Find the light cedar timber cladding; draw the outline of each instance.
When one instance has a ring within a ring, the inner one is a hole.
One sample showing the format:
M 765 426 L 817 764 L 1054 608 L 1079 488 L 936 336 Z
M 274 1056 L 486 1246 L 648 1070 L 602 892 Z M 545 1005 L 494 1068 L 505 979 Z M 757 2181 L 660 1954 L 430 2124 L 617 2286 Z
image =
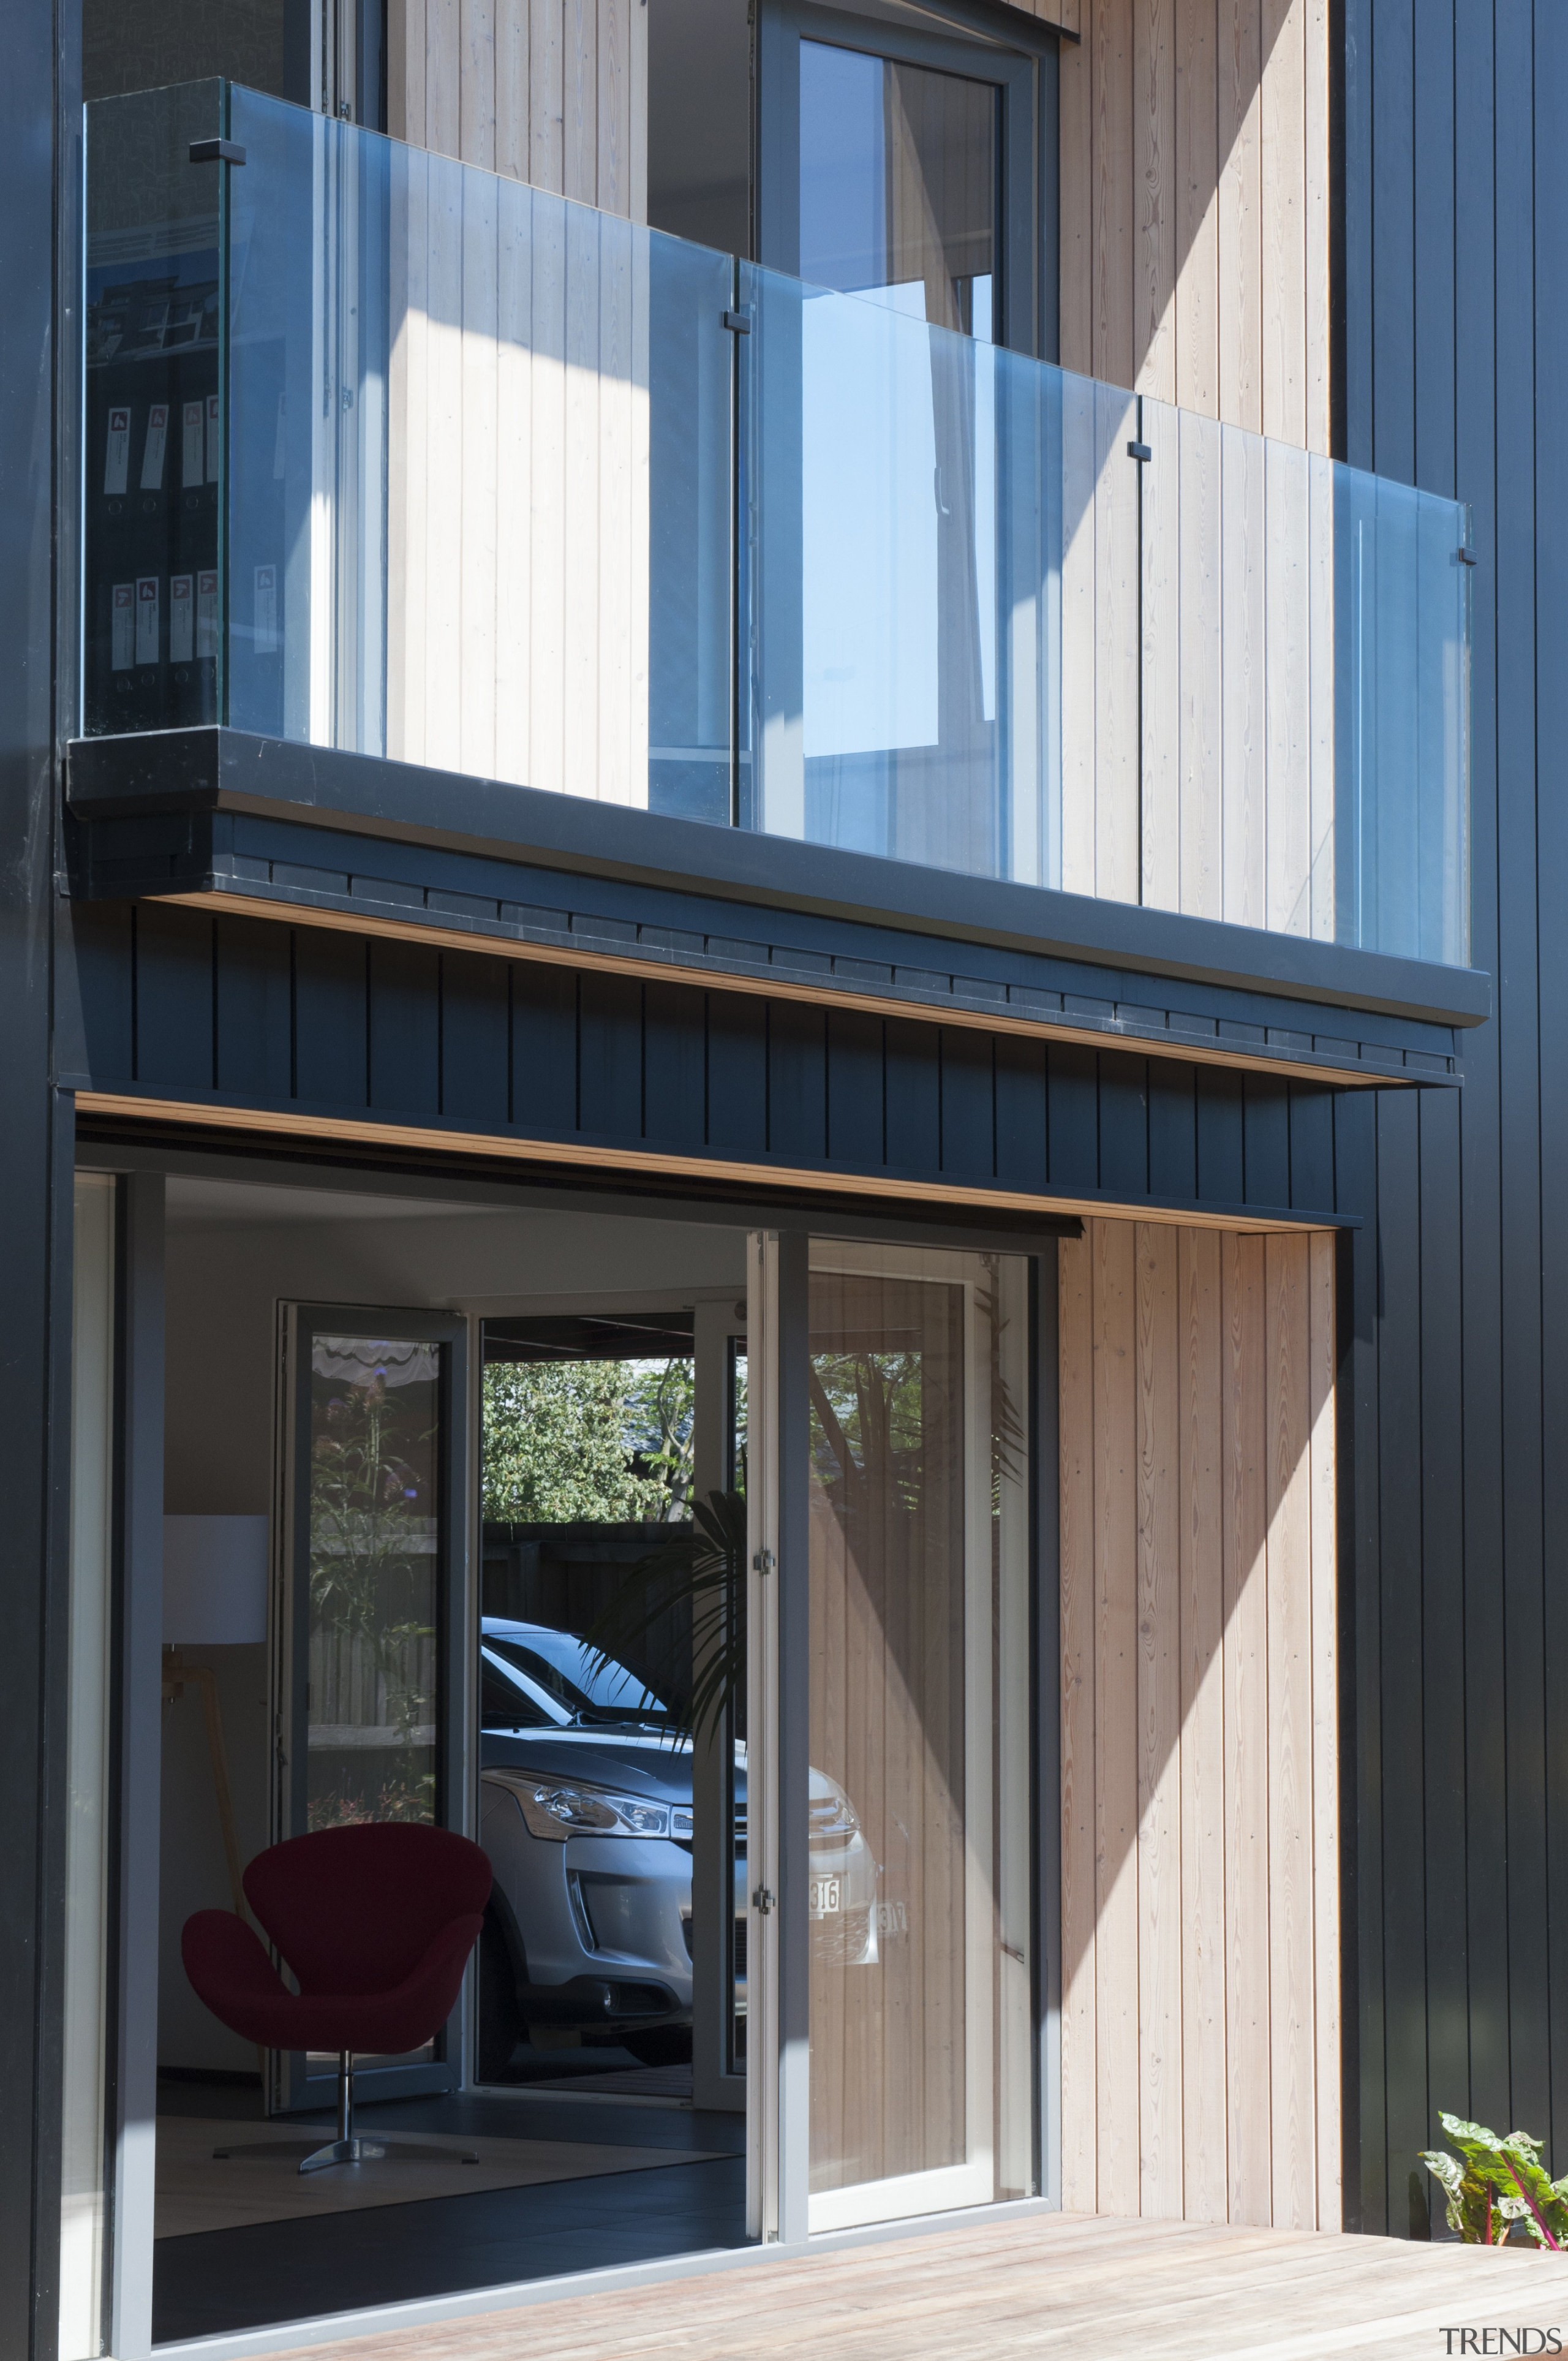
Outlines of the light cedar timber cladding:
M 1060 49 L 1060 136 L 1062 404 L 1062 884 L 1069 890 L 1328 940 L 1334 935 L 1334 501 L 1329 446 L 1328 0 L 1085 0 L 1081 41 Z M 1147 465 L 1128 463 L 1133 440 L 1148 446 Z
M 1063 1924 L 1062 2202 L 1069 2209 L 1299 2228 L 1339 2228 L 1341 2180 L 1334 1553 L 1333 1237 L 1326 1233 L 1264 1237 L 1096 1219 L 1060 1250 Z
M 645 221 L 647 203 L 647 11 L 642 0 L 388 0 L 388 129 L 400 139 L 637 221 Z
M 1322 455 L 1329 450 L 1329 0 L 1081 0 L 1080 41 L 1062 44 L 1060 61 L 1060 357 L 1065 368 Z

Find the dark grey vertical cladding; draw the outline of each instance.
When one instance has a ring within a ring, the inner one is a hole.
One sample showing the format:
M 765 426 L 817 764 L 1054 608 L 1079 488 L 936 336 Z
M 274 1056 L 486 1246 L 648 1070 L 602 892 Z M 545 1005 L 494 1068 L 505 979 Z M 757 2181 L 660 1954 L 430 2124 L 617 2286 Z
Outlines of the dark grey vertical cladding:
M 1468 1051 L 1459 1154 L 1463 1214 L 1464 1456 L 1466 1935 L 1471 2113 L 1486 2122 L 1511 2121 L 1508 2026 L 1507 1850 L 1497 1837 L 1506 1828 L 1507 1793 L 1502 1622 L 1496 1607 L 1495 1568 L 1502 1543 L 1501 1106 L 1498 1032 L 1496 1023 L 1481 1029 Z M 1499 232 L 1496 188 L 1497 108 L 1493 36 L 1494 0 L 1457 0 L 1454 187 L 1464 193 L 1456 212 L 1454 314 L 1459 327 L 1455 367 L 1456 487 L 1472 505 L 1472 544 L 1478 557 L 1474 606 L 1471 929 L 1475 961 L 1496 976 L 1499 937 L 1497 840 L 1497 512 L 1496 244 Z
M 768 1010 L 768 1147 L 772 1154 L 790 1162 L 820 1162 L 826 1155 L 828 1126 L 826 1011 L 809 1004 L 784 1001 L 770 1003 Z
M 1289 1091 L 1284 1081 L 1251 1071 L 1244 1077 L 1243 1122 L 1245 1194 L 1247 1202 L 1266 1205 L 1279 1205 L 1290 1202 Z
M 260 1098 L 287 1098 L 293 1090 L 291 940 L 286 931 L 261 919 L 225 916 L 215 922 L 213 989 L 214 1077 L 216 1088 L 225 1094 Z
M 367 979 L 370 946 L 364 938 L 304 928 L 296 930 L 293 946 L 295 1090 L 299 1098 L 307 1103 L 363 1110 L 368 1099 Z
M 1405 2229 L 1410 2147 L 1433 2135 L 1442 2106 L 1552 2136 L 1555 2169 L 1568 2168 L 1568 1989 L 1552 1969 L 1568 1951 L 1568 1608 L 1556 1537 L 1568 1526 L 1568 1378 L 1552 1345 L 1568 1322 L 1568 1246 L 1549 1191 L 1568 1163 L 1568 1098 L 1554 1046 L 1568 1022 L 1568 818 L 1558 778 L 1568 719 L 1560 620 L 1568 589 L 1568 468 L 1555 419 L 1568 358 L 1568 276 L 1559 228 L 1562 125 L 1568 116 L 1568 15 L 1555 0 L 1345 0 L 1345 456 L 1472 504 L 1475 592 L 1472 956 L 1496 977 L 1496 1020 L 1467 1042 L 1463 1100 L 1422 1103 L 1412 1150 L 1389 1100 L 1379 1117 L 1376 1248 L 1384 1295 L 1367 1339 L 1359 1266 L 1356 1352 L 1377 1354 L 1376 1386 L 1356 1389 L 1358 1737 L 1360 2172 L 1364 2226 Z M 1420 1960 L 1411 1919 L 1411 1859 L 1419 1850 L 1422 1887 Z M 1346 1143 L 1360 1111 L 1345 1102 L 1337 1117 L 1343 1203 Z M 1374 1489 L 1381 1522 L 1365 1522 Z
M 910 1020 L 889 1019 L 886 1026 L 886 1149 L 888 1164 L 895 1170 L 940 1170 L 941 1113 L 939 1049 L 936 1027 Z
M 650 1143 L 700 1153 L 704 1139 L 705 1088 L 705 1000 L 699 988 L 652 981 L 644 990 L 644 1133 Z
M 612 974 L 587 972 L 580 979 L 578 1052 L 578 1100 L 580 1126 L 589 1135 L 641 1134 L 642 1127 L 642 986 L 637 980 Z
M 116 903 L 72 903 L 63 922 L 71 954 L 63 963 L 71 975 L 74 1023 L 69 1041 L 63 1031 L 59 1045 L 62 1074 L 132 1079 L 134 1069 L 134 912 L 130 905 Z
M 1461 1205 L 1457 1186 L 1460 1109 L 1455 1097 L 1446 1093 L 1442 1104 L 1426 1096 L 1419 1105 L 1420 1403 L 1421 1415 L 1420 1669 L 1422 1691 L 1424 1852 L 1429 2107 L 1453 2106 L 1468 2088 L 1465 1892 L 1465 1717 L 1463 1406 L 1457 1375 L 1463 1364 Z
M 439 1002 L 441 1112 L 445 1120 L 488 1130 L 505 1127 L 509 1111 L 510 1013 L 507 966 L 502 962 L 465 952 L 450 951 L 442 954 Z
M 1384 2003 L 1386 2014 L 1388 2228 L 1424 2235 L 1427 2182 L 1417 2160 L 1428 2136 L 1426 1921 L 1423 1846 L 1423 1577 L 1419 1107 L 1412 1093 L 1382 1098 L 1377 1109 L 1377 1153 L 1381 1203 L 1377 1379 L 1379 1442 L 1378 1490 L 1383 1749 L 1381 1792 L 1384 1879 Z
M 1501 1554 L 1506 1737 L 1510 2120 L 1542 2132 L 1549 2096 L 1545 1871 L 1541 1398 L 1541 967 L 1538 926 L 1537 829 L 1551 803 L 1537 793 L 1537 561 L 1563 521 L 1540 517 L 1536 475 L 1533 73 L 1532 10 L 1516 4 L 1497 10 L 1496 38 L 1499 117 L 1508 126 L 1497 149 L 1497 254 L 1498 548 L 1495 591 L 1498 620 L 1497 838 L 1500 928 L 1497 973 L 1500 1071 L 1503 1363 L 1503 1544 Z M 1552 213 L 1546 214 L 1548 242 L 1559 233 Z
M 1148 1060 L 1123 1051 L 1104 1051 L 1098 1057 L 1099 1106 L 1099 1186 L 1106 1194 L 1121 1199 L 1135 1199 L 1148 1193 Z
M 1007 1187 L 1023 1190 L 1043 1188 L 1047 1176 L 1047 1054 L 1040 1045 L 1013 1037 L 1000 1037 L 995 1043 L 995 1161 L 997 1180 Z
M 0 1496 L 5 1500 L 5 1548 L 0 1558 L 0 1611 L 5 1634 L 0 1699 L 0 2073 L 8 2134 L 0 2151 L 0 2352 L 53 2354 L 59 2223 L 60 1952 L 63 1823 L 59 1815 L 63 1710 L 63 1616 L 45 1617 L 59 1595 L 64 1521 L 49 1427 L 65 1401 L 53 1346 L 69 1303 L 70 1137 L 57 1142 L 49 1083 L 52 932 L 55 547 L 51 526 L 56 239 L 54 184 L 57 61 L 68 91 L 75 68 L 58 59 L 54 9 L 38 4 L 8 15 L 0 109 L 0 1094 L 5 1148 L 0 1162 L 0 1233 L 7 1241 L 0 1292 Z
M 1536 577 L 1541 657 L 1537 691 L 1538 734 L 1549 766 L 1538 818 L 1543 1065 L 1541 1145 L 1547 1194 L 1541 1230 L 1543 1324 L 1544 1531 L 1546 1535 L 1544 1675 L 1549 1916 L 1552 2141 L 1560 2172 L 1568 2154 L 1568 1375 L 1556 1345 L 1568 1301 L 1568 1239 L 1562 1215 L 1563 1175 L 1568 1171 L 1568 1105 L 1560 1046 L 1568 1016 L 1568 949 L 1562 915 L 1568 910 L 1568 816 L 1563 808 L 1563 750 L 1568 743 L 1568 692 L 1561 653 L 1568 574 L 1563 520 L 1568 519 L 1568 474 L 1556 420 L 1568 374 L 1568 269 L 1562 250 L 1560 171 L 1568 96 L 1568 24 L 1561 8 L 1538 9 L 1534 54 L 1534 167 L 1537 222 L 1545 225 L 1535 256 L 1536 298 L 1537 501 L 1546 526 L 1537 539 Z
M 1246 1192 L 1244 1124 L 1244 1078 L 1239 1072 L 1215 1067 L 1199 1069 L 1196 1081 L 1198 1185 L 1200 1196 L 1219 1202 L 1241 1202 Z
M 214 1084 L 214 919 L 202 917 L 193 927 L 185 910 L 143 902 L 135 912 L 137 974 L 135 1075 L 148 1087 L 206 1091 Z
M 993 1047 L 991 1037 L 976 1032 L 944 1027 L 940 1036 L 941 1080 L 941 1170 L 955 1179 L 990 1180 L 995 1170 L 995 1137 Z
M 369 946 L 367 1028 L 368 1104 L 375 1112 L 416 1117 L 436 1118 L 441 1108 L 440 958 L 433 948 L 399 941 L 375 941 Z
M 569 1132 L 577 1126 L 577 978 L 572 972 L 557 966 L 519 963 L 511 970 L 511 1122 L 519 1128 L 554 1133 Z
M 883 1020 L 852 1011 L 832 1011 L 827 1018 L 827 1090 L 828 1156 L 837 1160 L 864 1166 L 883 1162 L 885 1153 L 884 1067 Z
M 1049 1183 L 1053 1189 L 1095 1190 L 1099 1182 L 1099 1113 L 1095 1052 L 1077 1045 L 1053 1046 L 1048 1054 L 1047 1123 Z
M 1289 1200 L 1292 1204 L 1329 1207 L 1334 1205 L 1333 1155 L 1334 1095 L 1326 1090 L 1297 1085 L 1291 1091 L 1289 1100 Z
M 1153 1195 L 1174 1199 L 1195 1198 L 1198 1192 L 1196 1069 L 1152 1059 L 1149 1065 L 1148 1132 L 1149 1190 Z M 1332 1202 L 1332 1170 L 1322 1194 L 1315 1200 L 1303 1196 L 1299 1202 L 1317 1203 L 1327 1209 Z
M 1387 2187 L 1386 2035 L 1384 2004 L 1382 1630 L 1380 1617 L 1378 1328 L 1383 1297 L 1380 1238 L 1371 1225 L 1351 1242 L 1348 1332 L 1339 1337 L 1339 1379 L 1351 1400 L 1348 1419 L 1342 1400 L 1341 1436 L 1350 1428 L 1349 1478 L 1340 1492 L 1342 1627 L 1355 1665 L 1353 1719 L 1343 1733 L 1342 1762 L 1348 1795 L 1344 1921 L 1354 1933 L 1343 1955 L 1346 1973 L 1345 2220 L 1348 2228 L 1376 2233 L 1390 2229 Z M 1375 1099 L 1359 1093 L 1343 1100 L 1335 1111 L 1336 1202 L 1342 1206 L 1368 1207 L 1377 1202 L 1377 1110 Z M 1347 1566 L 1352 1595 L 1348 1614 L 1343 1598 Z
M 752 1157 L 764 1153 L 767 1140 L 767 1102 L 765 1060 L 766 1006 L 762 1000 L 737 997 L 710 1001 L 707 1020 L 707 1145 L 716 1154 Z

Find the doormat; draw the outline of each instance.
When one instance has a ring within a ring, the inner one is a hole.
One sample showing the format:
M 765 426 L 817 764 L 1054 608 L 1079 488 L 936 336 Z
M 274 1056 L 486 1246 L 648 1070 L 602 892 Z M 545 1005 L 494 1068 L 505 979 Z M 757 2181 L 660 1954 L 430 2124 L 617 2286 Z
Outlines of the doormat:
M 480 2162 L 470 2166 L 433 2155 L 429 2163 L 407 2157 L 327 2169 L 303 2177 L 298 2171 L 297 2143 L 314 2135 L 325 2145 L 333 2130 L 293 2123 L 254 2123 L 165 2115 L 157 2120 L 155 2236 L 160 2240 L 279 2221 L 291 2221 L 446 2197 L 714 2160 L 717 2152 L 556 2141 L 388 2132 L 387 2137 L 432 2148 L 455 2147 L 478 2154 Z M 214 2159 L 214 2149 L 229 2145 L 278 2147 L 285 2153 Z

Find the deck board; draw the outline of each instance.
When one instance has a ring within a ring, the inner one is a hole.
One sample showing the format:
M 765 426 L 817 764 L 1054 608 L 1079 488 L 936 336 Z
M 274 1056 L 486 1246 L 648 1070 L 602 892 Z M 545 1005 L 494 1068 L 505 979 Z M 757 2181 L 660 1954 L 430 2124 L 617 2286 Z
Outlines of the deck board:
M 1059 2214 L 879 2243 L 814 2257 L 676 2279 L 624 2292 L 560 2300 L 313 2349 L 351 2361 L 499 2361 L 526 2352 L 530 2361 L 997 2361 L 997 2356 L 1095 2356 L 1095 2361 L 1132 2361 L 1157 2352 L 1165 2361 L 1316 2361 L 1330 2354 L 1426 2361 L 1444 2349 L 1438 2329 L 1497 2322 L 1561 2324 L 1568 2312 L 1568 2259 L 1363 2237 Z

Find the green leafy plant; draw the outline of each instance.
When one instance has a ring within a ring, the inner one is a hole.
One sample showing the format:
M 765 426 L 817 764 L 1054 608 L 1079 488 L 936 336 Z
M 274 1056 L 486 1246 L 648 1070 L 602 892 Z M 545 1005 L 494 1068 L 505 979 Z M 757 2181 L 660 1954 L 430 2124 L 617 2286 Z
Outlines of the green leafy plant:
M 497 1522 L 659 1522 L 684 1514 L 691 1468 L 692 1380 L 690 1359 L 650 1363 L 612 1360 L 550 1363 L 491 1363 L 483 1372 L 482 1514 Z
M 691 1523 L 676 1530 L 669 1543 L 642 1558 L 631 1568 L 584 1636 L 600 1665 L 632 1657 L 670 1609 L 689 1605 L 694 1675 L 689 1693 L 672 1697 L 667 1734 L 674 1742 L 716 1731 L 727 1706 L 738 1698 L 745 1678 L 745 1583 L 747 1514 L 743 1490 L 715 1490 L 693 1499 Z
M 1421 2159 L 1444 2191 L 1448 2224 L 1464 2242 L 1496 2246 L 1508 2243 L 1514 2226 L 1520 2223 L 1534 2244 L 1552 2251 L 1568 2251 L 1568 2176 L 1552 2182 L 1541 2164 L 1542 2143 L 1517 2130 L 1502 2137 L 1481 2125 L 1443 2113 L 1439 2119 L 1457 2155 L 1442 2150 L 1422 2153 Z

